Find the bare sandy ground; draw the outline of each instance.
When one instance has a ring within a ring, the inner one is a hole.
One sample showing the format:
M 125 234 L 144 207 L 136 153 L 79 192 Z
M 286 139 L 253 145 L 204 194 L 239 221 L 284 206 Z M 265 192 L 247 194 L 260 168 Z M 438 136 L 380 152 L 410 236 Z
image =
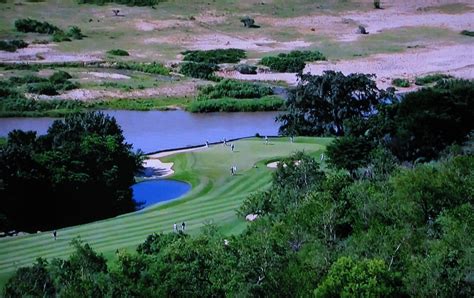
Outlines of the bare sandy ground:
M 15 52 L 11 53 L 11 52 L 0 51 L 0 62 L 9 63 L 31 62 L 40 63 L 69 62 L 99 62 L 103 60 L 100 53 L 92 53 L 88 54 L 78 53 L 60 53 L 54 49 L 54 44 L 43 45 L 37 44 L 30 44 L 27 48 L 19 49 Z
M 171 163 L 165 163 L 158 159 L 167 156 L 169 156 L 180 153 L 195 151 L 202 150 L 208 147 L 203 146 L 203 147 L 192 148 L 176 150 L 164 152 L 153 154 L 147 156 L 148 158 L 144 160 L 143 165 L 144 167 L 153 168 L 155 172 L 160 174 L 149 178 L 151 179 L 159 177 L 161 178 L 171 176 L 174 172 L 173 167 L 174 163 L 170 162 Z
M 191 96 L 195 94 L 197 86 L 197 83 L 190 81 L 186 82 L 183 82 L 169 86 L 141 89 L 128 91 L 112 90 L 78 89 L 71 90 L 59 95 L 53 96 L 40 95 L 36 98 L 45 100 L 54 99 L 66 99 L 88 101 L 92 100 L 109 99 L 113 98 L 120 99 L 152 98 L 178 97 Z
M 97 78 L 115 79 L 120 80 L 124 80 L 131 79 L 131 77 L 124 75 L 115 73 L 97 72 L 83 72 L 83 74 L 90 75 Z

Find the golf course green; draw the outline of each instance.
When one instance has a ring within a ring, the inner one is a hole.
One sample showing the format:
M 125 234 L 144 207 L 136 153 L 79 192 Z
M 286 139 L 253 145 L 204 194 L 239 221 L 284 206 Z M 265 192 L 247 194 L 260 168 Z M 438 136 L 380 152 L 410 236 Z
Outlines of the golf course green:
M 205 224 L 211 222 L 219 226 L 224 234 L 233 234 L 241 232 L 245 228 L 246 222 L 236 216 L 236 210 L 250 193 L 264 189 L 270 184 L 272 170 L 266 164 L 297 151 L 302 151 L 317 157 L 333 139 L 329 138 L 315 138 L 299 137 L 291 144 L 288 138 L 270 138 L 267 145 L 260 137 L 236 141 L 234 152 L 227 146 L 220 144 L 194 151 L 176 154 L 161 158 L 165 162 L 173 162 L 175 172 L 173 179 L 184 180 L 192 185 L 192 190 L 180 199 L 155 205 L 146 209 L 112 218 L 87 224 L 57 230 L 58 239 L 54 240 L 50 231 L 22 236 L 4 238 L 0 240 L 0 286 L 20 267 L 32 264 L 37 257 L 50 258 L 56 257 L 65 258 L 73 251 L 70 245 L 71 240 L 77 237 L 90 244 L 93 249 L 103 254 L 110 259 L 118 248 L 132 250 L 151 233 L 172 232 L 174 223 L 186 222 L 186 233 L 194 234 Z M 232 165 L 237 166 L 237 174 L 232 176 L 229 171 Z

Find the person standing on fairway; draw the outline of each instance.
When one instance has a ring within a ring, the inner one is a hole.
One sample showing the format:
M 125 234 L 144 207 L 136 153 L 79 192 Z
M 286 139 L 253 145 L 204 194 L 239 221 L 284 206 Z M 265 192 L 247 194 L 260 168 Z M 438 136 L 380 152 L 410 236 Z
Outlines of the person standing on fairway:
M 173 226 L 173 230 L 176 234 L 178 232 L 177 228 L 177 224 L 175 222 Z
M 182 225 L 182 232 L 186 231 L 185 230 L 185 226 L 186 226 L 184 221 L 183 220 L 181 227 Z
M 265 136 L 265 145 L 268 145 L 268 136 Z
M 53 234 L 53 237 L 55 241 L 57 238 L 57 232 L 55 229 L 52 234 Z

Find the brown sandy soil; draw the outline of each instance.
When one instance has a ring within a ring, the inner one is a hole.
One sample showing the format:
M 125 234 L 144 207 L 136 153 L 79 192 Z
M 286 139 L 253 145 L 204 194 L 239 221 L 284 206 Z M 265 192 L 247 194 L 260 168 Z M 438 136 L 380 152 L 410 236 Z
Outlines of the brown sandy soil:
M 151 98 L 174 97 L 181 97 L 194 95 L 197 87 L 197 83 L 191 81 L 164 87 L 150 88 L 129 91 L 107 90 L 74 89 L 60 95 L 52 96 L 41 95 L 39 96 L 29 96 L 44 100 L 53 99 L 66 99 L 86 101 L 94 100 L 115 98 L 119 99 L 140 98 Z

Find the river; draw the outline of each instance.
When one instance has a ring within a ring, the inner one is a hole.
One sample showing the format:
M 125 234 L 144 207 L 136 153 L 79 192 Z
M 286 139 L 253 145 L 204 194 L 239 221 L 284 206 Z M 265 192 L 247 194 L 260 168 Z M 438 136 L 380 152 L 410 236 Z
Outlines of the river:
M 197 114 L 180 111 L 124 111 L 103 111 L 109 115 L 115 117 L 122 129 L 127 142 L 133 144 L 134 148 L 148 152 L 203 144 L 207 141 L 216 142 L 224 138 L 229 139 L 255 135 L 257 132 L 261 135 L 277 135 L 279 125 L 275 122 L 276 112 L 211 113 Z M 0 118 L 0 136 L 6 136 L 12 129 L 33 130 L 41 134 L 45 134 L 48 128 L 55 119 L 51 118 Z

